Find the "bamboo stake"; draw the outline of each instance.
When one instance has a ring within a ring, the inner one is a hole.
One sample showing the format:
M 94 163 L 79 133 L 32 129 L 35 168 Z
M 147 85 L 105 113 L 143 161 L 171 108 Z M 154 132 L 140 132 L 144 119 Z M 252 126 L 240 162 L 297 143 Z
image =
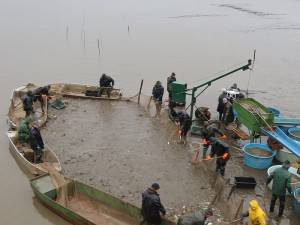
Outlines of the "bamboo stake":
M 84 31 L 84 49 L 85 47 L 85 29 Z
M 138 105 L 140 101 L 140 96 L 143 84 L 143 80 L 142 78 L 139 92 L 138 99 Z
M 83 32 L 85 21 L 85 15 L 84 15 L 82 27 L 81 32 L 81 39 L 82 41 Z
M 66 40 L 68 44 L 68 25 L 66 28 Z
M 97 39 L 98 45 L 99 57 L 100 55 L 100 48 L 99 39 Z
M 149 107 L 152 99 L 152 95 L 149 100 L 148 104 L 146 108 L 147 110 Z

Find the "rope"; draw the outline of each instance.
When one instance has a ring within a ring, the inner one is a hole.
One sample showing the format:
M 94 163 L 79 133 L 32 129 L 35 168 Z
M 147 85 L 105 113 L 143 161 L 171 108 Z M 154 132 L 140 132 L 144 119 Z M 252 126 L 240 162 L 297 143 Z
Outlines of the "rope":
M 241 62 L 235 65 L 221 71 L 208 76 L 202 78 L 198 80 L 188 83 L 187 83 L 188 85 L 196 83 L 203 80 L 217 75 L 218 74 L 222 73 L 228 70 L 238 66 L 245 63 L 245 61 L 244 61 L 242 62 Z
M 250 78 L 252 71 L 254 67 L 255 60 L 256 50 L 254 50 L 254 54 L 252 62 L 252 67 L 249 71 L 248 81 L 247 86 L 247 90 L 246 95 L 247 93 L 247 99 L 249 94 L 248 87 L 249 89 Z

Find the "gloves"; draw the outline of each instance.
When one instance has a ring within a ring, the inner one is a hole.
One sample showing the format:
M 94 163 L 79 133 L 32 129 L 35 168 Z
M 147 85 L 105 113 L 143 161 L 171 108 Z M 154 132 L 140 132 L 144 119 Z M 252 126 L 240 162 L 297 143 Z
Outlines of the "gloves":
M 160 101 L 160 99 L 158 98 L 155 100 Z
M 228 154 L 229 153 L 225 153 L 222 158 L 225 159 L 227 158 Z
M 53 101 L 56 99 L 52 98 L 49 100 Z
M 290 192 L 290 196 L 293 196 L 293 192 Z
M 182 134 L 182 130 L 180 130 L 177 132 L 181 135 Z
M 37 146 L 37 150 L 40 151 L 41 151 L 41 147 L 39 146 Z
M 226 135 L 224 135 L 223 134 L 222 139 L 226 139 Z
M 162 208 L 161 211 L 163 215 L 166 215 L 166 209 L 164 208 Z
M 249 216 L 249 212 L 247 211 L 243 213 L 242 214 L 240 218 L 242 222 L 243 218 L 244 220 L 244 217 L 248 217 Z
M 112 85 L 112 89 L 114 89 L 114 85 Z
M 32 111 L 33 115 L 35 112 L 33 109 Z
M 179 127 L 181 124 L 179 121 L 178 123 Z
M 205 160 L 205 161 L 209 161 L 211 158 L 211 156 L 208 156 Z
M 203 139 L 203 144 L 206 145 L 207 145 L 207 143 L 206 139 Z
M 42 93 L 41 97 L 44 98 L 47 96 L 43 94 Z

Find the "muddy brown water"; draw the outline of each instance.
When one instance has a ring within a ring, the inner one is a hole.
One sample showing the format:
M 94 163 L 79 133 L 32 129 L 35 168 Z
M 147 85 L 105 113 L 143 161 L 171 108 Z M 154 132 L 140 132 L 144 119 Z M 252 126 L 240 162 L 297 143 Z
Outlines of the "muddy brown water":
M 300 131 L 291 131 L 292 134 L 296 136 L 300 137 Z
M 247 152 L 252 155 L 260 157 L 268 157 L 273 155 L 273 153 L 264 149 L 258 148 L 247 148 L 246 151 Z
M 125 96 L 131 96 L 137 93 L 142 78 L 144 80 L 143 92 L 150 96 L 154 84 L 158 80 L 162 81 L 165 91 L 164 100 L 167 96 L 166 87 L 166 79 L 172 72 L 176 72 L 178 82 L 187 83 L 190 89 L 207 81 L 219 72 L 252 58 L 253 50 L 257 49 L 254 70 L 235 73 L 215 82 L 197 98 L 196 105 L 208 107 L 213 119 L 218 117 L 216 110 L 217 100 L 223 87 L 230 88 L 234 82 L 242 89 L 249 89 L 249 96 L 266 106 L 278 108 L 283 116 L 299 119 L 299 101 L 295 96 L 300 96 L 299 64 L 300 66 L 298 36 L 300 20 L 299 13 L 300 1 L 248 0 L 244 2 L 230 0 L 225 3 L 218 1 L 153 1 L 143 2 L 134 0 L 130 1 L 91 1 L 87 4 L 83 1 L 17 1 L 3 0 L 1 6 L 1 26 L 3 31 L 0 36 L 1 51 L 0 82 L 1 94 L 0 105 L 1 141 L 0 162 L 2 167 L 0 171 L 1 185 L 0 203 L 0 219 L 1 224 L 69 224 L 36 201 L 28 182 L 30 176 L 23 172 L 12 156 L 8 148 L 6 116 L 10 96 L 13 89 L 30 82 L 40 86 L 56 82 L 98 85 L 100 74 L 105 73 L 115 78 L 115 88 L 121 88 Z M 266 170 L 257 170 L 245 166 L 242 159 L 231 158 L 225 171 L 229 177 L 238 176 L 254 176 L 258 183 L 255 190 L 238 190 L 234 192 L 236 197 L 245 199 L 243 210 L 249 209 L 249 201 L 256 198 L 255 194 L 264 195 L 268 208 L 271 195 L 270 190 L 265 186 Z M 283 219 L 273 224 L 298 225 L 299 216 L 295 214 L 293 207 L 293 198 L 287 197 Z M 242 147 L 250 141 L 236 141 L 228 138 L 227 142 L 230 146 L 231 153 L 235 156 L 243 156 Z M 135 191 L 142 192 L 154 180 L 150 178 Z M 168 193 L 162 188 L 162 201 Z M 190 173 L 203 172 L 186 168 Z M 199 180 L 201 187 L 205 187 L 206 183 Z M 98 50 L 97 41 L 99 38 L 100 54 Z M 64 160 L 71 159 L 72 152 Z M 264 205 L 262 199 L 258 199 L 260 205 Z M 129 136 L 127 140 L 132 141 L 133 137 Z M 188 149 L 189 155 L 195 153 Z M 181 192 L 182 196 L 189 195 Z

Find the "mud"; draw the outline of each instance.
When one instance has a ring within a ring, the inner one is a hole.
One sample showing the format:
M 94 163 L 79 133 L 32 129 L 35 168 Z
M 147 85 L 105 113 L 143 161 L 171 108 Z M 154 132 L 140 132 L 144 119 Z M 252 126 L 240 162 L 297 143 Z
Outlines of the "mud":
M 246 151 L 248 153 L 255 156 L 260 157 L 267 157 L 272 156 L 273 153 L 269 151 L 259 148 L 247 148 Z

